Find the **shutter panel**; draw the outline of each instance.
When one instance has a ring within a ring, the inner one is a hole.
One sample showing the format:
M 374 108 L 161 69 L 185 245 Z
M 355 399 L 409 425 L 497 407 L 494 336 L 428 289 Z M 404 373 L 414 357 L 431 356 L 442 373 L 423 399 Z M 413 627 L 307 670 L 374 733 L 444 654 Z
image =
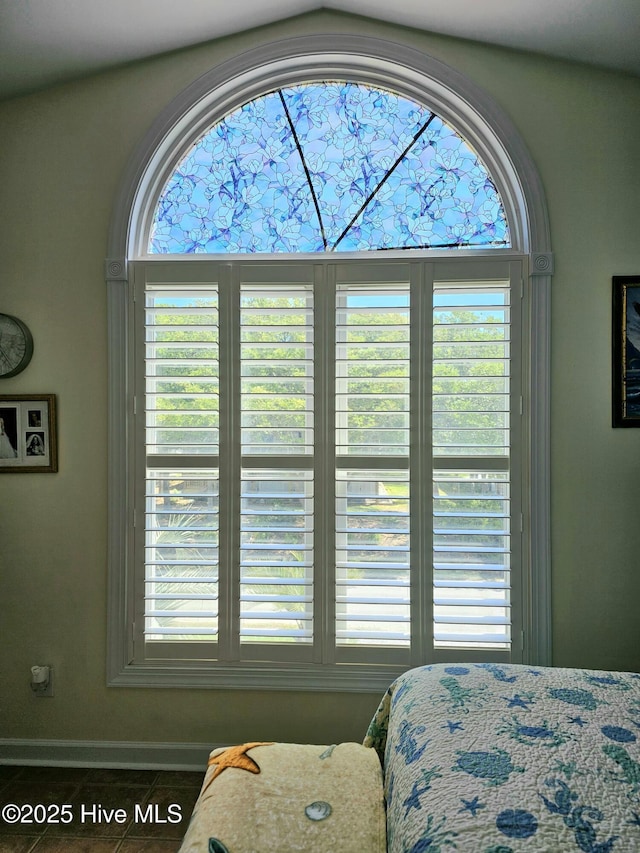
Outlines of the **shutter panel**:
M 438 284 L 434 285 L 433 388 L 434 502 L 433 506 L 434 594 L 434 647 L 508 648 L 510 644 L 510 602 L 509 375 L 509 289 L 506 283 Z
M 313 472 L 274 469 L 247 470 L 243 472 L 241 492 L 241 616 L 240 635 L 243 642 L 294 642 L 313 643 Z
M 182 471 L 149 471 L 147 476 L 146 563 L 145 597 L 146 613 L 146 639 L 158 641 L 215 640 L 218 632 L 218 542 L 219 485 L 216 470 L 206 472 L 186 470 Z
M 336 643 L 338 647 L 361 646 L 410 646 L 410 517 L 408 455 L 409 451 L 410 369 L 410 293 L 408 283 L 382 282 L 378 283 L 339 284 L 336 293 L 336 371 L 335 386 L 336 416 Z M 357 467 L 349 467 L 349 462 L 358 461 Z
M 313 388 L 313 292 L 302 288 L 278 288 L 276 284 L 268 288 L 243 284 L 241 288 L 241 416 L 242 426 L 241 439 L 243 455 L 313 454 L 314 427 Z
M 323 662 L 331 666 L 382 661 L 399 665 L 452 653 L 456 649 L 508 653 L 511 647 L 511 412 L 510 287 L 503 263 L 494 281 L 453 280 L 431 284 L 425 265 L 410 263 L 238 264 L 221 287 L 222 341 L 219 345 L 218 286 L 211 281 L 146 285 L 144 358 L 146 475 L 144 535 L 137 540 L 145 555 L 145 637 L 148 658 L 220 659 L 226 661 Z M 469 267 L 448 265 L 452 275 Z
M 377 285 L 340 285 L 336 296 L 336 455 L 372 456 L 409 455 L 409 372 L 410 354 L 409 325 L 410 299 L 408 286 Z
M 311 466 L 314 452 L 314 336 L 313 291 L 310 286 L 280 284 L 276 281 L 268 285 L 243 283 L 240 290 L 241 365 L 241 438 L 242 456 L 240 526 L 240 642 L 245 643 L 313 644 L 314 549 L 313 544 L 314 481 L 312 467 L 291 468 L 301 456 Z
M 216 291 L 196 289 L 150 288 L 146 294 L 146 399 L 147 453 L 155 455 L 206 453 L 217 454 L 219 440 L 218 303 Z
M 336 640 L 338 646 L 361 645 L 392 646 L 408 646 L 410 641 L 409 471 L 355 469 L 338 472 L 336 507 Z
M 145 409 L 147 464 L 145 504 L 145 636 L 148 641 L 216 640 L 218 630 L 218 535 L 219 487 L 217 467 L 198 467 L 198 461 L 206 456 L 217 459 L 219 436 L 219 401 L 218 296 L 216 287 L 158 286 L 147 287 L 145 295 L 146 334 L 145 353 Z

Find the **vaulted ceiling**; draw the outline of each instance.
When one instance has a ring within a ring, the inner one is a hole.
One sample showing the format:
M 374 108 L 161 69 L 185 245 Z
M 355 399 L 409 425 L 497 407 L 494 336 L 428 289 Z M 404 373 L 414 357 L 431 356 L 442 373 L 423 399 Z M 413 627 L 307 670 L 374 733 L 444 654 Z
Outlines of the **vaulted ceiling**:
M 328 8 L 443 34 L 594 64 L 640 75 L 640 0 L 393 0 L 252 0 L 57 0 L 0 0 L 0 99 L 26 93 L 110 67 L 203 42 L 320 8 Z

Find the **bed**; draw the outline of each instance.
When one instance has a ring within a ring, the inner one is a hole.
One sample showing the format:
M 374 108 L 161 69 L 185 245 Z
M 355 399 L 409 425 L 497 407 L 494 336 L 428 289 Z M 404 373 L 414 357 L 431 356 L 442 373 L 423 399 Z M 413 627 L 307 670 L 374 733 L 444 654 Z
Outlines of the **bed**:
M 499 853 L 581 851 L 585 853 L 618 853 L 640 850 L 640 674 L 493 664 L 438 665 L 409 670 L 391 685 L 372 720 L 364 744 L 376 750 L 384 767 L 388 853 L 442 853 L 455 850 L 473 853 Z
M 640 674 L 485 663 L 481 664 L 439 664 L 410 670 L 397 679 L 384 695 L 362 743 L 323 745 L 254 743 L 214 750 L 180 853 L 428 853 L 640 853 Z

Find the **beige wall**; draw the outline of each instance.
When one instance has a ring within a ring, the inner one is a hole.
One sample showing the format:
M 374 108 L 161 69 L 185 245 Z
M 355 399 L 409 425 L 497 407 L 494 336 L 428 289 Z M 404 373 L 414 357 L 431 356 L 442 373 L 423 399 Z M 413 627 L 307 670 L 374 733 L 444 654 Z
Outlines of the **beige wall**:
M 514 121 L 529 146 L 547 191 L 557 272 L 553 282 L 552 457 L 552 504 L 554 664 L 640 670 L 640 431 L 610 428 L 610 279 L 613 274 L 640 273 L 638 199 L 640 195 L 640 79 L 379 24 L 367 20 L 321 12 L 0 104 L 0 175 L 2 223 L 0 230 L 0 310 L 24 318 L 35 336 L 35 355 L 25 373 L 1 383 L 4 393 L 57 393 L 59 405 L 60 472 L 55 475 L 7 475 L 0 477 L 0 737 L 27 738 L 212 742 L 271 739 L 328 742 L 360 739 L 380 697 L 369 695 L 105 688 L 106 606 L 106 289 L 102 275 L 108 227 L 117 188 L 130 154 L 153 120 L 176 94 L 215 64 L 265 41 L 315 32 L 365 33 L 417 47 L 461 71 L 490 93 Z M 51 663 L 56 667 L 56 697 L 37 701 L 28 688 L 30 664 Z

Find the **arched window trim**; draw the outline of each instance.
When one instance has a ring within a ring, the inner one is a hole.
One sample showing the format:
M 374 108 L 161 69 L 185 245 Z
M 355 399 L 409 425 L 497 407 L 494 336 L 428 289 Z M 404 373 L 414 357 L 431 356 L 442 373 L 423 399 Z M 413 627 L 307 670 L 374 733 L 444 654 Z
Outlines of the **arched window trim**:
M 131 547 L 129 529 L 132 511 L 129 443 L 133 413 L 129 353 L 131 346 L 129 317 L 131 293 L 128 284 L 127 261 L 155 257 L 145 254 L 149 229 L 158 196 L 171 171 L 206 129 L 238 106 L 274 88 L 322 78 L 347 79 L 387 88 L 426 105 L 459 132 L 480 155 L 502 198 L 512 241 L 512 249 L 455 249 L 455 255 L 525 255 L 531 282 L 529 327 L 530 355 L 528 430 L 528 484 L 531 531 L 529 557 L 533 595 L 524 622 L 531 634 L 523 641 L 529 663 L 551 664 L 549 412 L 550 322 L 550 288 L 553 260 L 545 196 L 537 169 L 515 126 L 493 99 L 463 75 L 443 63 L 404 45 L 367 37 L 326 34 L 290 39 L 264 45 L 214 67 L 177 96 L 159 116 L 139 145 L 122 180 L 111 220 L 105 274 L 108 286 L 110 411 L 109 416 L 109 645 L 108 676 L 110 684 L 156 686 L 194 684 L 194 680 L 182 682 L 179 672 L 159 678 L 127 668 L 131 653 L 123 627 L 132 617 L 127 592 L 127 576 Z M 450 256 L 452 251 L 431 250 L 428 257 Z M 217 256 L 197 255 L 199 261 Z
M 497 187 L 504 205 L 512 241 L 512 250 L 489 250 L 534 254 L 550 252 L 550 237 L 543 192 L 535 166 L 515 127 L 496 103 L 474 83 L 445 64 L 405 46 L 366 37 L 337 35 L 302 37 L 262 46 L 211 69 L 175 98 L 153 124 L 139 146 L 122 183 L 115 207 L 109 242 L 108 258 L 145 258 L 149 229 L 158 197 L 167 179 L 189 149 L 212 124 L 243 104 L 278 87 L 325 79 L 346 79 L 391 89 L 428 107 L 463 136 L 478 153 Z

